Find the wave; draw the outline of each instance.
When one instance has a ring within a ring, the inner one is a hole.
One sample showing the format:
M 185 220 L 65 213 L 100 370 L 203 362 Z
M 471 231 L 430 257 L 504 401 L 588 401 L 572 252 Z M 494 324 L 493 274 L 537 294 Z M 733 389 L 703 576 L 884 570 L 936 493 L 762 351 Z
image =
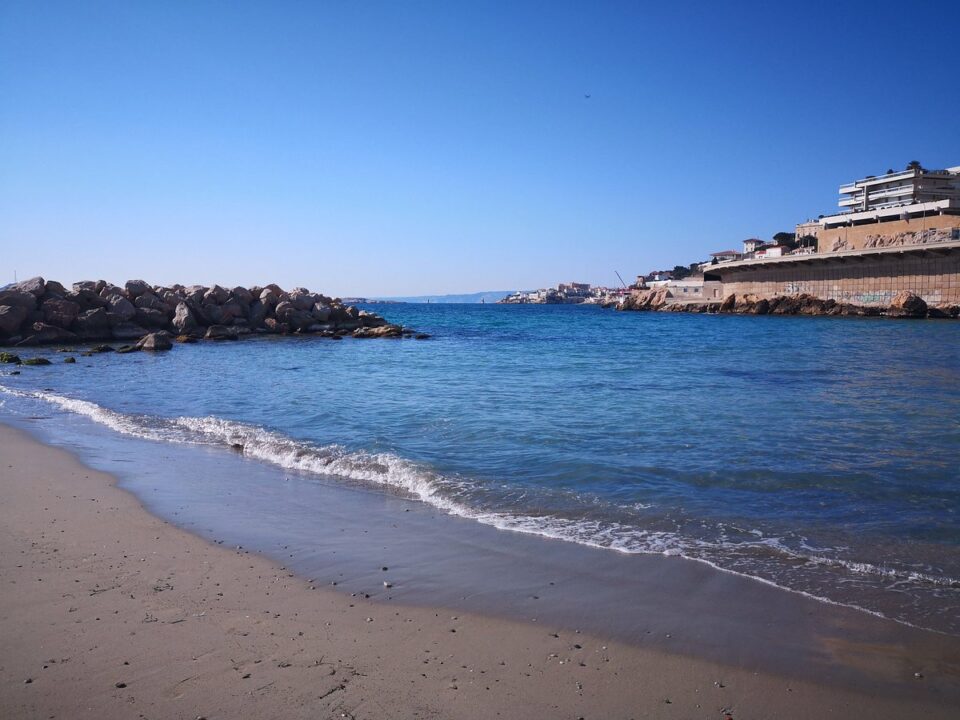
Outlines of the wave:
M 800 550 L 791 547 L 779 537 L 765 537 L 757 530 L 741 530 L 753 539 L 734 541 L 693 537 L 672 531 L 647 529 L 630 524 L 606 520 L 571 519 L 552 514 L 532 514 L 480 509 L 470 503 L 471 494 L 482 489 L 474 483 L 438 473 L 426 465 L 409 460 L 392 453 L 351 450 L 337 444 L 321 445 L 291 438 L 255 425 L 210 416 L 169 418 L 121 413 L 91 402 L 44 391 L 23 391 L 0 385 L 0 391 L 13 396 L 42 401 L 68 412 L 81 415 L 122 434 L 154 441 L 218 447 L 288 470 L 379 487 L 428 504 L 449 514 L 469 519 L 503 530 L 539 536 L 629 554 L 652 554 L 681 557 L 701 562 L 722 571 L 732 573 L 832 604 L 845 606 L 909 625 L 913 623 L 852 602 L 839 601 L 809 589 L 822 584 L 795 576 L 801 569 L 810 572 L 820 569 L 850 577 L 865 576 L 895 584 L 904 583 L 931 589 L 960 589 L 960 580 L 919 571 L 886 567 L 829 556 L 830 548 L 816 548 L 803 544 Z

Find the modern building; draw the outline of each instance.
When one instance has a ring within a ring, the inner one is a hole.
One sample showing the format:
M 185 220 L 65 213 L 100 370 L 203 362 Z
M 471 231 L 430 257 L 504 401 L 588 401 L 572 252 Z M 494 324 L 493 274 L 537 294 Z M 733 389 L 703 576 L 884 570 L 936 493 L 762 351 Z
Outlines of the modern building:
M 920 168 L 867 177 L 839 187 L 840 212 L 796 225 L 796 237 L 815 236 L 818 242 L 818 252 L 838 252 L 871 248 L 956 241 L 960 232 L 960 166 L 930 172 Z
M 718 262 L 727 262 L 739 259 L 741 255 L 733 250 L 726 250 L 718 252 L 712 253 L 709 255 Z

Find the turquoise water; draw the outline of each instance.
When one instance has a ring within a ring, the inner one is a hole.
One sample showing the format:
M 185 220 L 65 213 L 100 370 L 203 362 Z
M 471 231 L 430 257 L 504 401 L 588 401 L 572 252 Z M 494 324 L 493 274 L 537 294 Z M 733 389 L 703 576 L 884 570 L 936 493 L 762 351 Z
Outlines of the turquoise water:
M 866 319 L 714 316 L 616 312 L 581 306 L 378 305 L 387 318 L 433 334 L 428 341 L 375 341 L 261 338 L 238 343 L 179 346 L 166 355 L 102 355 L 1 376 L 0 414 L 79 413 L 122 434 L 230 449 L 288 471 L 401 493 L 480 523 L 630 553 L 656 553 L 693 559 L 793 590 L 940 631 L 960 634 L 960 323 Z

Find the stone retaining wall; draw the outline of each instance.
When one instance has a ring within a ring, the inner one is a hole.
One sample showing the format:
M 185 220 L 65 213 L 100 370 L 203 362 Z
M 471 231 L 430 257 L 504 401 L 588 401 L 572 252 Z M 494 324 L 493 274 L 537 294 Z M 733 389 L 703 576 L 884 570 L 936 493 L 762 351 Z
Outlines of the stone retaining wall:
M 753 295 L 763 298 L 780 296 L 809 295 L 817 298 L 862 306 L 887 307 L 900 292 L 908 291 L 920 296 L 929 306 L 960 305 L 960 248 L 953 247 L 919 252 L 879 254 L 828 258 L 818 255 L 816 260 L 808 263 L 792 262 L 775 262 L 727 268 L 711 268 L 723 281 L 723 296 L 734 294 L 738 296 Z

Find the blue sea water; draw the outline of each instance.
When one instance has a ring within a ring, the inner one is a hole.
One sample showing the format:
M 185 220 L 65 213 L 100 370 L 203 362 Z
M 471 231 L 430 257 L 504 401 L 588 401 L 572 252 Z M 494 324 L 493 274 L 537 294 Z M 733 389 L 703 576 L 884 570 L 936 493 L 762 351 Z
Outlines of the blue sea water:
M 951 322 L 832 318 L 720 316 L 617 312 L 582 306 L 392 305 L 373 308 L 395 321 L 432 334 L 428 341 L 256 338 L 237 343 L 178 346 L 171 353 L 81 357 L 76 365 L 55 364 L 0 376 L 0 418 L 41 412 L 83 415 L 121 434 L 234 450 L 287 471 L 396 492 L 488 525 L 629 553 L 654 553 L 698 560 L 792 590 L 946 633 L 960 634 L 960 325 Z

